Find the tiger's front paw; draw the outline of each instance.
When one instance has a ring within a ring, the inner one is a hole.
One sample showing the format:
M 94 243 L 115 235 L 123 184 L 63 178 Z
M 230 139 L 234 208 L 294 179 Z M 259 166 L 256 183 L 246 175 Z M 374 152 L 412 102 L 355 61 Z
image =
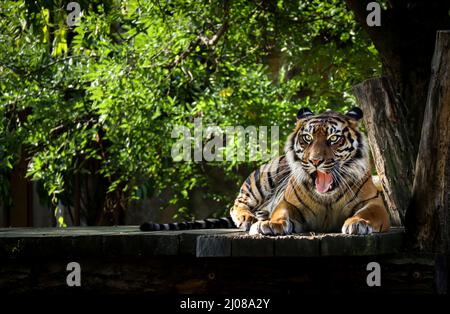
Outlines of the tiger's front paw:
M 251 235 L 261 234 L 264 235 L 287 235 L 292 233 L 292 228 L 290 228 L 290 223 L 286 221 L 281 223 L 276 222 L 272 222 L 267 220 L 265 221 L 258 221 L 251 226 L 249 233 Z
M 244 214 L 239 215 L 234 221 L 237 227 L 246 231 L 249 231 L 251 226 L 257 221 L 257 218 L 251 214 L 247 213 L 242 213 Z
M 365 235 L 370 234 L 373 232 L 373 228 L 367 220 L 357 217 L 351 217 L 346 220 L 342 228 L 342 233 L 346 234 L 359 235 Z

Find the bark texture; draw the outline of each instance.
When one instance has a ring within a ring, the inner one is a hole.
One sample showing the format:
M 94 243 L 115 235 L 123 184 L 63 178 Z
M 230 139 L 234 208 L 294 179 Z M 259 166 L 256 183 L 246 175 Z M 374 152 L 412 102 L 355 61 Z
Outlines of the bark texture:
M 384 197 L 390 213 L 392 224 L 397 225 L 404 221 L 405 214 L 409 204 L 411 195 L 413 179 L 414 163 L 414 155 L 413 148 L 409 140 L 407 125 L 405 123 L 405 113 L 406 109 L 402 103 L 396 96 L 394 87 L 390 79 L 383 76 L 382 78 L 370 79 L 354 87 L 353 90 L 359 104 L 364 113 L 364 121 L 368 135 L 368 139 L 377 171 L 383 185 Z
M 407 216 L 406 226 L 409 234 L 415 245 L 421 249 L 429 249 L 441 252 L 448 252 L 449 246 L 449 234 L 450 174 L 450 31 L 439 31 L 437 35 L 434 57 L 432 63 L 432 72 L 421 135 L 419 151 L 416 162 L 412 201 Z

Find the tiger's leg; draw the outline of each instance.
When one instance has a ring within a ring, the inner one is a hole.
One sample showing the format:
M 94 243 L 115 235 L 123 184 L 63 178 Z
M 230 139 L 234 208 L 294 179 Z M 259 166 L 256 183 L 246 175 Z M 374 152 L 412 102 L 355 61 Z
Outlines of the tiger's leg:
M 251 226 L 251 225 L 257 221 L 257 219 L 254 214 L 250 211 L 249 207 L 244 204 L 235 204 L 235 205 L 230 211 L 231 216 L 233 220 L 237 227 L 242 229 L 248 232 Z
M 263 211 L 258 211 L 258 209 L 264 202 L 271 192 L 270 189 L 264 188 L 267 184 L 267 172 L 266 168 L 270 168 L 270 164 L 265 164 L 250 174 L 243 184 L 239 193 L 230 212 L 232 218 L 237 227 L 248 231 L 251 225 L 258 220 L 263 219 Z
M 381 196 L 379 196 L 376 198 L 371 200 L 355 213 L 355 215 L 347 219 L 344 223 L 342 227 L 342 233 L 347 234 L 365 235 L 374 232 L 385 232 L 389 230 L 390 226 L 389 216 Z
M 277 206 L 273 212 L 270 220 L 265 220 L 256 222 L 251 226 L 249 234 L 252 235 L 256 234 L 271 235 L 284 235 L 291 234 L 293 230 L 293 224 L 290 220 L 291 205 L 283 199 Z

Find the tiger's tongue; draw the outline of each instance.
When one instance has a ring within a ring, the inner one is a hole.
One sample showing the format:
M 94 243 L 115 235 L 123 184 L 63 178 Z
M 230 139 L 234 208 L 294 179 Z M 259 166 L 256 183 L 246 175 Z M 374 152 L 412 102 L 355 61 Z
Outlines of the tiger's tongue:
M 316 190 L 320 193 L 325 193 L 330 190 L 331 187 L 333 182 L 332 176 L 331 174 L 323 173 L 319 171 L 317 171 L 317 174 L 315 182 L 316 188 Z

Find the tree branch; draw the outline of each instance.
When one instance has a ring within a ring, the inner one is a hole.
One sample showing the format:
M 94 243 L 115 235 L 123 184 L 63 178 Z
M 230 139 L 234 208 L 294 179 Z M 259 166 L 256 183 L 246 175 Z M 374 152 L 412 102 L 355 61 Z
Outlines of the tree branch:
M 164 67 L 171 69 L 177 66 L 189 56 L 199 45 L 203 44 L 208 47 L 212 47 L 212 46 L 216 45 L 219 40 L 228 29 L 228 23 L 224 22 L 221 27 L 216 34 L 214 34 L 210 39 L 201 34 L 196 37 L 193 41 L 191 41 L 186 50 L 184 50 L 181 54 L 176 57 L 177 58 Z
M 203 34 L 198 35 L 188 46 L 188 48 L 184 51 L 174 60 L 164 67 L 171 69 L 177 66 L 184 60 L 201 44 L 205 45 L 207 47 L 211 47 L 215 46 L 221 37 L 225 34 L 229 27 L 228 17 L 229 15 L 229 11 L 228 0 L 225 0 L 223 4 L 223 14 L 222 25 L 218 31 L 210 38 L 205 37 Z

